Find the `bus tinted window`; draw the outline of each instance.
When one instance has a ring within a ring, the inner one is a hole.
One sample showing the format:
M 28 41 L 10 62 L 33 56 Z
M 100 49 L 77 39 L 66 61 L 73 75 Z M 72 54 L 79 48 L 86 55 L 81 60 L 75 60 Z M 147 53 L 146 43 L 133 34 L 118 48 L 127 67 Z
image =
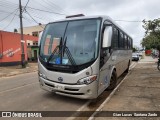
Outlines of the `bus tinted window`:
M 112 47 L 114 48 L 118 48 L 118 32 L 117 28 L 114 27 L 113 30 L 113 34 Z
M 124 37 L 125 49 L 128 49 L 128 42 L 126 34 Z
M 127 39 L 128 43 L 127 41 L 128 47 L 128 49 L 130 49 L 129 38 L 129 36 Z
M 128 48 L 131 49 L 132 47 L 131 48 L 132 45 L 131 40 L 132 39 L 128 38 Z
M 132 50 L 133 44 L 132 42 L 133 42 L 131 38 L 130 37 L 130 42 L 131 48 Z
M 123 34 L 124 33 L 120 32 L 119 41 L 119 48 L 124 48 L 124 43 Z

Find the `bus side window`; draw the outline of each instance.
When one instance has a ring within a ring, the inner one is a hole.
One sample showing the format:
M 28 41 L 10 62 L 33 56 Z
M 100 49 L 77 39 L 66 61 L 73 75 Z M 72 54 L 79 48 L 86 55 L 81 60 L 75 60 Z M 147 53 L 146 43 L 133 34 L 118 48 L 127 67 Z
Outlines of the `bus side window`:
M 126 34 L 124 37 L 125 49 L 128 49 L 128 40 Z
M 119 39 L 119 48 L 124 49 L 124 36 L 122 32 L 120 32 Z
M 112 43 L 112 47 L 113 49 L 117 49 L 118 47 L 119 42 L 118 39 L 118 29 L 114 27 L 113 28 L 113 34 Z
M 128 49 L 132 48 L 130 46 L 130 40 L 128 36 L 127 39 Z
M 128 43 L 129 49 L 132 49 L 132 39 L 130 38 L 128 38 Z

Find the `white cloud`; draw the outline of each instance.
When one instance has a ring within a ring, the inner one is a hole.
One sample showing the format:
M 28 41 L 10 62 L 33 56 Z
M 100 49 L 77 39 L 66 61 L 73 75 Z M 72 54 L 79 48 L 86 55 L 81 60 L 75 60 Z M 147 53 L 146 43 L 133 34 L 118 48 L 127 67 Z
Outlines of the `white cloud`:
M 48 11 L 58 12 L 62 13 L 71 14 L 77 14 L 82 13 L 86 15 L 108 15 L 114 20 L 138 21 L 142 21 L 144 19 L 154 19 L 160 17 L 160 6 L 159 8 L 160 1 L 158 0 L 132 0 L 134 1 L 128 0 L 53 0 L 30 0 L 28 6 Z M 133 37 L 134 43 L 135 45 L 139 46 L 140 42 L 143 37 L 144 33 L 144 29 L 142 27 L 142 23 L 140 22 L 127 22 L 117 21 L 118 24 Z M 29 9 L 27 9 L 30 14 L 39 22 L 43 23 L 47 23 L 54 20 L 63 18 L 66 16 L 61 16 L 59 15 L 41 12 Z M 17 7 L 18 9 L 18 1 L 16 0 L 6 0 L 4 3 L 4 1 L 0 3 L 0 5 L 10 4 L 14 3 L 14 9 L 8 5 L 6 8 L 0 6 L 0 10 L 8 11 L 12 11 Z M 37 24 L 30 18 L 25 13 L 24 15 L 24 26 L 28 26 Z M 18 16 L 17 16 L 14 21 L 16 23 L 10 25 L 7 29 L 8 30 L 13 31 L 14 28 L 18 28 L 19 26 L 19 20 Z M 0 28 L 1 28 L 7 24 L 10 20 L 11 19 L 7 19 L 4 23 L 4 21 L 0 23 Z M 8 14 L 4 14 L 0 16 L 0 20 L 6 16 Z M 25 5 L 27 1 L 28 0 L 22 0 L 22 4 Z M 55 4 L 57 5 L 53 5 L 53 3 Z

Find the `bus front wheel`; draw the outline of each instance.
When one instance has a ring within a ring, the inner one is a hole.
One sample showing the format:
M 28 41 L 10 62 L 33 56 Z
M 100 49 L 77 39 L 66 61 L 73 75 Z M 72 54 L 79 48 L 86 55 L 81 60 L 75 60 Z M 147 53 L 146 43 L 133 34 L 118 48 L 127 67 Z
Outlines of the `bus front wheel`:
M 117 75 L 115 70 L 114 70 L 111 77 L 110 82 L 110 84 L 108 88 L 106 89 L 108 90 L 112 90 L 116 87 L 117 83 Z

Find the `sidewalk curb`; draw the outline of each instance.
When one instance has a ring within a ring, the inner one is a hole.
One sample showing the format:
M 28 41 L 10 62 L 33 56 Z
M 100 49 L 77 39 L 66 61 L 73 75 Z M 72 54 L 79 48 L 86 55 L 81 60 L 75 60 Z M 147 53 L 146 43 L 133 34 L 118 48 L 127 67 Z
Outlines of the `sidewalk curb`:
M 7 74 L 9 75 L 5 74 L 0 75 L 0 78 L 2 78 L 14 76 L 24 74 L 28 73 L 37 72 L 39 70 L 35 70 L 31 71 L 21 72 L 20 73 L 14 74 Z
M 94 120 L 94 116 L 99 112 L 102 111 L 102 110 L 104 106 L 111 98 L 117 90 L 119 87 L 124 81 L 128 76 L 127 77 L 128 73 L 125 77 L 118 85 L 111 93 L 107 98 L 96 110 L 89 118 L 88 120 Z M 137 64 L 136 63 L 131 66 L 129 67 L 131 67 L 130 70 L 134 68 Z

